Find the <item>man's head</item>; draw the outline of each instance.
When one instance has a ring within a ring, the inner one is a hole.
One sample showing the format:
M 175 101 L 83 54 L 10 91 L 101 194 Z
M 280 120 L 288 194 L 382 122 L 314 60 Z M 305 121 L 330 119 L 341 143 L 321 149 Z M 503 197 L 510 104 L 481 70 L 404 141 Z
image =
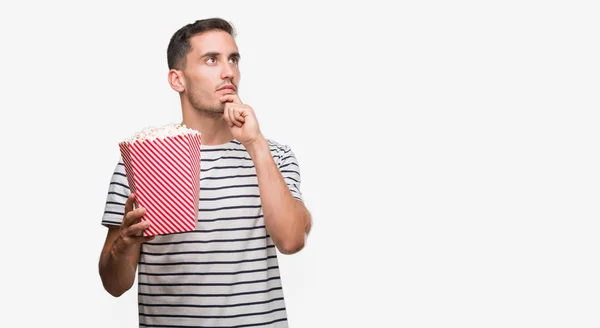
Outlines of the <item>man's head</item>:
M 240 76 L 238 64 L 240 57 L 234 38 L 235 32 L 231 24 L 221 18 L 212 18 L 194 22 L 183 27 L 172 36 L 167 51 L 167 58 L 169 69 L 169 82 L 172 88 L 181 94 L 182 101 L 188 101 L 196 110 L 219 116 L 223 113 L 224 105 L 218 100 L 223 95 L 237 92 Z

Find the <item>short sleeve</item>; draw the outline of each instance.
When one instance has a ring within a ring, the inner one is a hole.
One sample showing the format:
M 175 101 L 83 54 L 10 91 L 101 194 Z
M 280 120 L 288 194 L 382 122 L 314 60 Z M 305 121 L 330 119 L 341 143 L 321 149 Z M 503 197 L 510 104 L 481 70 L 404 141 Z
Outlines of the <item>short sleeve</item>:
M 121 224 L 125 210 L 125 204 L 130 192 L 124 165 L 121 159 L 116 166 L 110 182 L 103 215 L 101 223 L 106 226 L 118 226 Z
M 275 148 L 274 155 L 274 159 L 277 164 L 281 174 L 291 193 L 294 198 L 303 201 L 302 194 L 300 189 L 301 179 L 299 163 L 293 151 L 290 146 L 272 143 L 270 148 Z

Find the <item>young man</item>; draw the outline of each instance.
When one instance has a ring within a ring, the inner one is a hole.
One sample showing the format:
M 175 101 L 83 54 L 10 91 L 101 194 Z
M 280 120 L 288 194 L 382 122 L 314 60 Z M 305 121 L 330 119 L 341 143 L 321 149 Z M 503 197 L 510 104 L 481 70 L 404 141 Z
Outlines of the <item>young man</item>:
M 261 133 L 253 108 L 243 103 L 237 95 L 240 77 L 238 63 L 240 58 L 232 26 L 222 19 L 212 18 L 186 25 L 172 36 L 167 51 L 169 69 L 168 80 L 171 88 L 180 94 L 183 124 L 202 133 L 200 206 L 196 231 L 151 237 L 141 236 L 148 224 L 140 221 L 144 214 L 144 208 L 133 209 L 134 194 L 130 193 L 123 164 L 120 160 L 111 179 L 102 224 L 109 228 L 99 263 L 100 275 L 105 289 L 112 295 L 118 297 L 132 287 L 137 270 L 140 326 L 153 327 L 287 327 L 286 311 L 278 265 L 276 249 L 285 254 L 294 254 L 302 249 L 311 226 L 311 216 L 302 201 L 298 163 L 290 147 L 266 139 Z

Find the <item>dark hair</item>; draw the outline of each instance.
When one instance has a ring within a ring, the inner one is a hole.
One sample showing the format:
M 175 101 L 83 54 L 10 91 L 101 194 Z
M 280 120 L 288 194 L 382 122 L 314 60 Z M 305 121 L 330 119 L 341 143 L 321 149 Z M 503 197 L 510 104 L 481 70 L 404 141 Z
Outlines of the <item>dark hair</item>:
M 208 19 L 198 20 L 191 24 L 188 24 L 181 28 L 172 36 L 167 49 L 167 60 L 169 69 L 180 69 L 185 68 L 185 58 L 191 47 L 189 40 L 192 36 L 211 30 L 223 30 L 235 38 L 235 31 L 233 26 L 228 22 L 220 18 L 210 18 Z

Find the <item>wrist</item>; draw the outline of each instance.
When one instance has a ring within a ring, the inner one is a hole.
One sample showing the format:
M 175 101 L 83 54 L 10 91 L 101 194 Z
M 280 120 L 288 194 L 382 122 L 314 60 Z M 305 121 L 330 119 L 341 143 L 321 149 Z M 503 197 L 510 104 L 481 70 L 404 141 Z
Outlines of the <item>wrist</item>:
M 269 146 L 267 141 L 262 134 L 259 134 L 259 135 L 256 139 L 251 142 L 244 144 L 244 146 L 250 155 L 253 158 L 260 154 L 265 152 L 269 152 Z

